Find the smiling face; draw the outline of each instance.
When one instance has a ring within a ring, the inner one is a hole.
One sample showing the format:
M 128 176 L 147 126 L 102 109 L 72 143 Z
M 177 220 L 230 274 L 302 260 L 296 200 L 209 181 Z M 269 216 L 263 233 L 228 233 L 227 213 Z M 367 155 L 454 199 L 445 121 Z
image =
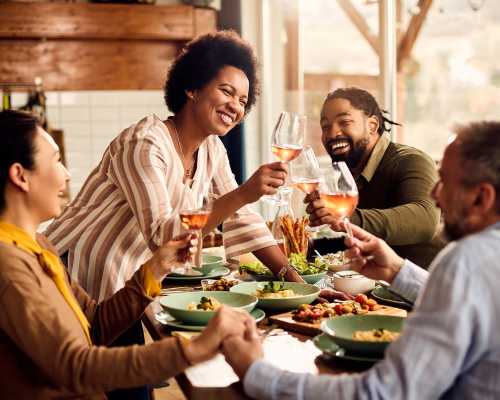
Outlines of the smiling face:
M 35 218 L 40 221 L 44 221 L 57 216 L 61 213 L 62 197 L 70 174 L 62 164 L 60 160 L 59 148 L 49 134 L 38 126 L 37 131 L 34 139 L 35 155 L 34 159 L 35 163 L 33 170 L 25 170 L 29 180 L 28 203 L 29 208 Z
M 192 106 L 195 117 L 201 127 L 210 134 L 215 134 L 219 136 L 223 136 L 241 121 L 245 113 L 245 107 L 248 100 L 249 85 L 249 81 L 244 72 L 241 70 L 232 66 L 225 66 L 219 72 L 216 77 L 201 89 L 192 92 L 188 92 L 188 97 L 192 97 Z
M 325 148 L 333 161 L 345 161 L 350 169 L 355 169 L 360 167 L 368 158 L 379 137 L 377 132 L 378 126 L 378 119 L 373 116 L 369 117 L 361 110 L 354 108 L 348 100 L 340 98 L 334 98 L 325 102 L 322 109 L 320 123 L 322 131 L 322 141 Z

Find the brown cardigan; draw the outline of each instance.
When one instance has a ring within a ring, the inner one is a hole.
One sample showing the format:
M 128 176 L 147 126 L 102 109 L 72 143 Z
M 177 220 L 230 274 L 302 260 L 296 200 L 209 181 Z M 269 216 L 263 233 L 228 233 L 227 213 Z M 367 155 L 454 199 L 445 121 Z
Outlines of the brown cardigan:
M 94 345 L 90 347 L 79 322 L 51 279 L 43 270 L 34 256 L 14 246 L 0 242 L 0 399 L 105 399 L 104 392 L 111 389 L 131 387 L 158 382 L 179 373 L 188 366 L 176 339 L 170 338 L 146 345 L 117 348 L 107 348 L 103 346 L 109 343 L 141 316 L 145 308 L 153 299 L 146 295 L 142 286 L 142 268 L 137 271 L 124 288 L 107 300 L 98 304 L 90 298 L 78 284 L 71 282 L 73 292 L 91 324 L 91 334 Z M 44 247 L 53 250 L 48 240 L 41 236 L 36 239 Z

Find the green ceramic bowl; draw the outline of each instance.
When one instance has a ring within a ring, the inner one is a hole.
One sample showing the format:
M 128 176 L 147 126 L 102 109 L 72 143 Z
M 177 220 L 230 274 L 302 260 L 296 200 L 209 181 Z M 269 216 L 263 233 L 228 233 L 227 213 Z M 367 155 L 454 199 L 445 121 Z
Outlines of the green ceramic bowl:
M 317 273 L 318 274 L 301 275 L 301 276 L 305 281 L 306 283 L 313 284 L 317 283 L 318 281 L 322 279 L 327 275 L 327 271 L 323 271 L 325 272 Z
M 270 299 L 258 299 L 258 307 L 261 308 L 271 310 L 291 310 L 296 308 L 301 304 L 308 304 L 315 300 L 319 296 L 320 289 L 313 285 L 305 283 L 288 282 L 284 282 L 284 288 L 293 290 L 296 295 L 295 297 Z M 257 289 L 265 286 L 266 282 L 246 282 L 233 286 L 229 292 L 240 293 L 255 296 Z
M 224 265 L 223 259 L 221 256 L 217 256 L 213 255 L 203 254 L 202 257 L 202 261 L 201 272 L 205 275 L 209 274 L 210 272 L 216 268 L 220 267 Z
M 337 317 L 324 321 L 321 325 L 321 330 L 325 333 L 339 346 L 345 350 L 349 354 L 361 355 L 371 357 L 382 357 L 385 351 L 390 342 L 370 342 L 354 340 L 352 336 L 355 331 L 364 331 L 383 328 L 395 332 L 401 332 L 406 318 L 393 316 L 375 315 L 347 315 Z
M 206 325 L 211 318 L 215 315 L 215 311 L 189 310 L 187 308 L 190 303 L 199 303 L 201 297 L 211 297 L 216 299 L 222 304 L 241 309 L 251 312 L 257 303 L 257 298 L 246 294 L 234 293 L 223 291 L 200 291 L 194 292 L 170 294 L 160 299 L 161 306 L 172 316 L 177 320 L 192 325 Z

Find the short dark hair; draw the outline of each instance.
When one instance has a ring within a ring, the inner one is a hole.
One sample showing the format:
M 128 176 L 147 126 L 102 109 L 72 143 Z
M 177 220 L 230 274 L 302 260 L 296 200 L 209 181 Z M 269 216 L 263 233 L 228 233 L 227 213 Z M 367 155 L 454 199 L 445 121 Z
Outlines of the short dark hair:
M 0 154 L 0 212 L 4 211 L 6 205 L 5 200 L 5 190 L 8 178 L 8 172 L 11 165 L 15 163 L 19 163 L 25 168 L 29 170 L 33 169 L 35 164 L 34 159 L 36 148 L 35 150 L 34 140 L 38 123 L 37 118 L 28 113 L 10 110 L 0 111 L 0 133 L 1 137 Z
M 176 58 L 170 68 L 164 88 L 164 98 L 167 106 L 171 112 L 176 113 L 183 108 L 187 100 L 186 91 L 197 90 L 202 88 L 215 78 L 221 69 L 225 66 L 232 66 L 243 71 L 249 81 L 249 90 L 248 99 L 245 109 L 245 113 L 249 112 L 259 94 L 260 89 L 257 74 L 258 63 L 251 46 L 234 31 L 219 31 L 200 36 L 187 44 Z
M 457 140 L 459 140 L 459 150 L 462 161 L 462 166 L 464 170 L 461 181 L 465 186 L 473 186 L 483 182 L 487 182 L 493 185 L 496 191 L 497 199 L 497 211 L 500 212 L 500 122 L 496 121 L 478 121 L 463 125 L 456 125 L 453 130 L 457 135 Z
M 349 101 L 353 107 L 364 112 L 368 117 L 375 116 L 379 122 L 379 127 L 377 132 L 381 135 L 385 132 L 390 132 L 392 125 L 402 126 L 401 125 L 385 117 L 384 115 L 389 113 L 385 110 L 381 109 L 373 96 L 368 91 L 355 87 L 348 87 L 346 88 L 340 88 L 328 94 L 325 103 L 330 100 L 337 99 L 344 99 Z M 388 128 L 386 124 L 389 124 Z

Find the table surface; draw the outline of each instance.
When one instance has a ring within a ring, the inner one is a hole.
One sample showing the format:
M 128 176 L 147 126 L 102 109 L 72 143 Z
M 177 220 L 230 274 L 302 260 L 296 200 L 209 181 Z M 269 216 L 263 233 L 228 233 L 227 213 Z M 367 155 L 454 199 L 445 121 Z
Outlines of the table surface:
M 240 382 L 235 383 L 228 387 L 218 388 L 206 388 L 194 387 L 184 373 L 176 376 L 176 380 L 187 399 L 200 400 L 250 399 L 243 392 L 242 386 Z M 315 362 L 320 374 L 327 374 L 354 373 L 366 370 L 369 366 L 331 358 L 325 355 L 321 355 L 316 358 Z M 143 323 L 154 341 L 170 336 L 170 329 L 158 322 L 155 318 L 155 314 L 160 308 L 159 304 L 155 302 L 146 309 L 143 319 Z M 289 334 L 303 341 L 313 338 L 312 337 L 293 332 L 289 332 Z M 258 326 L 264 327 L 268 326 L 268 322 L 266 317 Z M 183 284 L 182 287 L 200 285 L 198 284 Z M 168 285 L 169 290 L 181 285 Z

